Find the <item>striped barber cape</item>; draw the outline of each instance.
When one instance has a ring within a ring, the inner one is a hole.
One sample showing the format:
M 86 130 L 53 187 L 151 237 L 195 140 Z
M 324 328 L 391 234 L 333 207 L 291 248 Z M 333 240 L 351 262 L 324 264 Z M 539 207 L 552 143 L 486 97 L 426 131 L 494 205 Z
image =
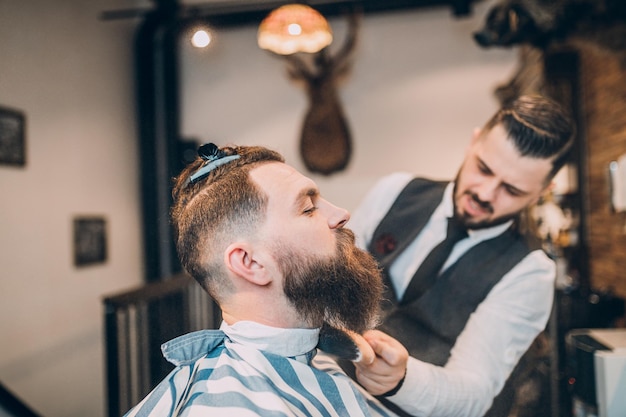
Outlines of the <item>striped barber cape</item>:
M 177 366 L 160 384 L 137 405 L 123 417 L 162 417 L 226 416 L 231 417 L 264 416 L 273 417 L 302 416 L 338 416 L 347 417 L 370 416 L 374 417 L 395 415 L 348 377 L 334 360 L 323 354 L 317 356 L 317 330 L 303 329 L 277 329 L 246 321 L 243 332 L 238 332 L 223 323 L 221 330 L 204 330 L 187 334 L 164 344 L 162 348 L 165 358 Z M 278 347 L 278 353 L 260 348 Z M 253 328 L 253 337 L 248 337 L 245 332 Z M 286 357 L 286 350 L 296 354 Z

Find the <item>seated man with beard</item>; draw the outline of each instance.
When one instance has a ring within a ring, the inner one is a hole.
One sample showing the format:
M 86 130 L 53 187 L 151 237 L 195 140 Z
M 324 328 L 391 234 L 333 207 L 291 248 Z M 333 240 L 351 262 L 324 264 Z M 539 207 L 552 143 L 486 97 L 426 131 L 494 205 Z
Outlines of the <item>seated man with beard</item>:
M 223 322 L 219 330 L 203 330 L 178 337 L 162 346 L 163 355 L 177 367 L 142 401 L 125 416 L 289 416 L 294 415 L 373 416 L 392 415 L 375 399 L 356 384 L 327 356 L 316 355 L 322 325 L 362 334 L 377 324 L 382 282 L 376 262 L 365 252 L 355 246 L 352 232 L 343 228 L 350 214 L 322 198 L 315 183 L 284 163 L 281 155 L 265 148 L 236 146 L 221 148 L 209 143 L 199 149 L 199 158 L 182 171 L 174 186 L 171 216 L 176 235 L 177 250 L 183 267 L 221 307 Z M 375 352 L 384 355 L 380 348 L 361 349 L 362 360 L 373 361 Z

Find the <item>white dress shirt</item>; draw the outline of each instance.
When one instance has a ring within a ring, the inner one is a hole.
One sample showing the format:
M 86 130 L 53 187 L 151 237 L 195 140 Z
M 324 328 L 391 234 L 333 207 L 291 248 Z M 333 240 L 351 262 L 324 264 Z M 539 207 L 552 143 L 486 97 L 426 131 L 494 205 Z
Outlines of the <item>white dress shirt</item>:
M 451 351 L 451 355 L 445 366 L 440 367 L 410 357 L 405 381 L 400 391 L 389 399 L 414 416 L 482 416 L 490 407 L 494 397 L 499 393 L 513 368 L 535 338 L 545 327 L 550 316 L 554 292 L 555 264 L 540 249 L 529 254 L 505 275 L 493 288 L 469 319 Z M 443 199 L 420 234 L 395 261 L 389 271 L 394 290 L 400 299 L 418 267 L 431 250 L 446 237 L 447 218 L 453 213 L 452 193 L 454 184 L 450 183 L 445 190 Z M 415 176 L 409 173 L 395 173 L 381 179 L 370 191 L 352 216 L 348 226 L 355 232 L 359 247 L 367 248 L 374 231 L 402 190 Z M 497 236 L 510 226 L 511 222 L 486 229 L 469 231 L 469 237 L 458 243 L 444 266 L 444 270 L 469 249 L 481 241 Z M 468 271 L 469 280 L 473 271 Z

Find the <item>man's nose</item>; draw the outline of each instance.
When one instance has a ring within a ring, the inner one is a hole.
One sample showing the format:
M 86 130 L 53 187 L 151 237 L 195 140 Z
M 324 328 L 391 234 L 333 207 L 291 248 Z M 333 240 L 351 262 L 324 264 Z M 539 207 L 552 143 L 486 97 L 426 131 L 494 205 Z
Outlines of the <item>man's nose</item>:
M 481 185 L 475 188 L 475 192 L 478 198 L 483 202 L 491 202 L 495 197 L 498 187 L 498 181 L 494 179 L 484 181 Z
M 336 206 L 329 202 L 324 199 L 324 207 L 327 214 L 328 224 L 329 228 L 334 229 L 343 227 L 347 223 L 350 218 L 350 213 L 345 209 Z

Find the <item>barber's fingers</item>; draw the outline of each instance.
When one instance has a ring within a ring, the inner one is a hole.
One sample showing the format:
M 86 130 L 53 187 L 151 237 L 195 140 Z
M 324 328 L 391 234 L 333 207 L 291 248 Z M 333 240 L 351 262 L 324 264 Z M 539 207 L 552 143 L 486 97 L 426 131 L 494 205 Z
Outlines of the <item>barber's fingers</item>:
M 364 338 L 370 345 L 376 355 L 375 360 L 367 365 L 364 361 L 355 363 L 357 380 L 367 391 L 374 395 L 379 395 L 388 392 L 396 387 L 405 375 L 408 358 L 408 352 L 400 342 L 380 331 L 373 330 L 363 334 Z
M 406 367 L 409 355 L 407 350 L 399 341 L 383 332 L 376 330 L 371 330 L 364 333 L 363 337 L 367 341 L 374 351 L 376 355 L 386 362 L 389 365 L 393 367 L 398 366 Z
M 356 370 L 356 378 L 360 385 L 366 389 L 371 395 L 381 395 L 388 392 L 396 387 L 399 383 L 399 379 L 392 375 L 381 375 L 369 373 L 362 370 L 357 365 Z
M 360 354 L 359 358 L 355 362 L 361 363 L 365 365 L 369 365 L 373 363 L 376 358 L 376 354 L 372 347 L 364 337 L 357 333 L 351 332 L 350 331 L 350 335 L 354 341 L 356 345 L 359 350 Z

